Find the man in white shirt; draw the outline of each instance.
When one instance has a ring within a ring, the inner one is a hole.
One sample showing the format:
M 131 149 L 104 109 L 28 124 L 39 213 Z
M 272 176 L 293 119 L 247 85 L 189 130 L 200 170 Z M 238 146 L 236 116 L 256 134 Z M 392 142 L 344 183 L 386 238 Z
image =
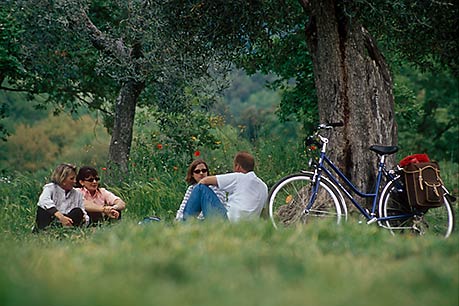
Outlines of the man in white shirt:
M 268 193 L 268 189 L 266 185 L 253 171 L 255 166 L 254 157 L 250 154 L 246 152 L 238 152 L 234 158 L 233 169 L 233 173 L 204 177 L 193 190 L 184 211 L 184 220 L 192 216 L 196 216 L 202 211 L 205 218 L 214 217 L 221 217 L 232 222 L 255 219 L 259 217 L 267 199 Z M 223 205 L 215 194 L 207 185 L 215 185 L 220 189 L 228 193 L 228 197 L 227 208 Z

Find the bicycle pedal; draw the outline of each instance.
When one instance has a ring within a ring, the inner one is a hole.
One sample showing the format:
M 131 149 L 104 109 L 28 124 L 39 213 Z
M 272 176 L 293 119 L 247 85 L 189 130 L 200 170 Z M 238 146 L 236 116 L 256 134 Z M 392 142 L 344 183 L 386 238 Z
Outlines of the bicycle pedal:
M 373 223 L 377 222 L 377 218 L 375 217 L 373 217 L 373 218 L 367 221 L 368 226 L 369 224 L 373 224 Z

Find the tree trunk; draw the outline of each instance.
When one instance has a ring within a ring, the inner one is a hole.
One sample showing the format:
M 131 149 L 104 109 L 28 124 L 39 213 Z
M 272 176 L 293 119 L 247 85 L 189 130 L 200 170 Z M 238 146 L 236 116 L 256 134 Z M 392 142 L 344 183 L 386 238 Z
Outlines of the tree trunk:
M 342 121 L 345 127 L 336 129 L 331 138 L 330 155 L 344 173 L 364 191 L 370 191 L 373 187 L 377 164 L 376 155 L 368 150 L 369 146 L 374 144 L 387 145 L 395 145 L 397 141 L 397 134 L 394 113 L 394 106 L 391 76 L 384 59 L 370 36 L 363 27 L 348 17 L 339 5 L 341 1 L 335 0 L 311 0 L 309 8 L 310 22 L 306 31 L 308 43 L 312 57 L 319 108 L 319 114 L 321 123 Z M 394 163 L 392 158 L 388 163 Z
M 144 88 L 144 83 L 131 80 L 124 83 L 117 98 L 115 105 L 114 123 L 109 150 L 109 175 L 112 180 L 119 181 L 128 171 L 128 167 L 129 157 L 132 139 L 136 106 L 139 96 Z

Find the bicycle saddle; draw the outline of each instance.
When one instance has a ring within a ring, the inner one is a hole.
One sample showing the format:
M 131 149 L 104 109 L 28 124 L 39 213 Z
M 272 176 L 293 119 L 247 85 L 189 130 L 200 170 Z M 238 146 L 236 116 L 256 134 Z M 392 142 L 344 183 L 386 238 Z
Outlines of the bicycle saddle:
M 387 146 L 375 145 L 371 145 L 369 149 L 374 152 L 380 155 L 390 155 L 395 153 L 398 151 L 398 147 L 396 146 Z

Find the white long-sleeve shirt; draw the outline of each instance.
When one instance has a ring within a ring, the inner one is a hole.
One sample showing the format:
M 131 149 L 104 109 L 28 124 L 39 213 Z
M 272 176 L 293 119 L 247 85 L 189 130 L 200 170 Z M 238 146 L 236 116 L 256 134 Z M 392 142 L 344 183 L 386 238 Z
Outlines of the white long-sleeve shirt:
M 88 220 L 86 211 L 84 210 L 83 196 L 80 192 L 75 189 L 73 189 L 67 192 L 57 184 L 53 183 L 49 183 L 43 186 L 43 190 L 39 198 L 37 205 L 46 210 L 55 209 L 59 211 L 64 214 L 68 213 L 74 208 L 81 208 L 84 214 L 85 219 Z

